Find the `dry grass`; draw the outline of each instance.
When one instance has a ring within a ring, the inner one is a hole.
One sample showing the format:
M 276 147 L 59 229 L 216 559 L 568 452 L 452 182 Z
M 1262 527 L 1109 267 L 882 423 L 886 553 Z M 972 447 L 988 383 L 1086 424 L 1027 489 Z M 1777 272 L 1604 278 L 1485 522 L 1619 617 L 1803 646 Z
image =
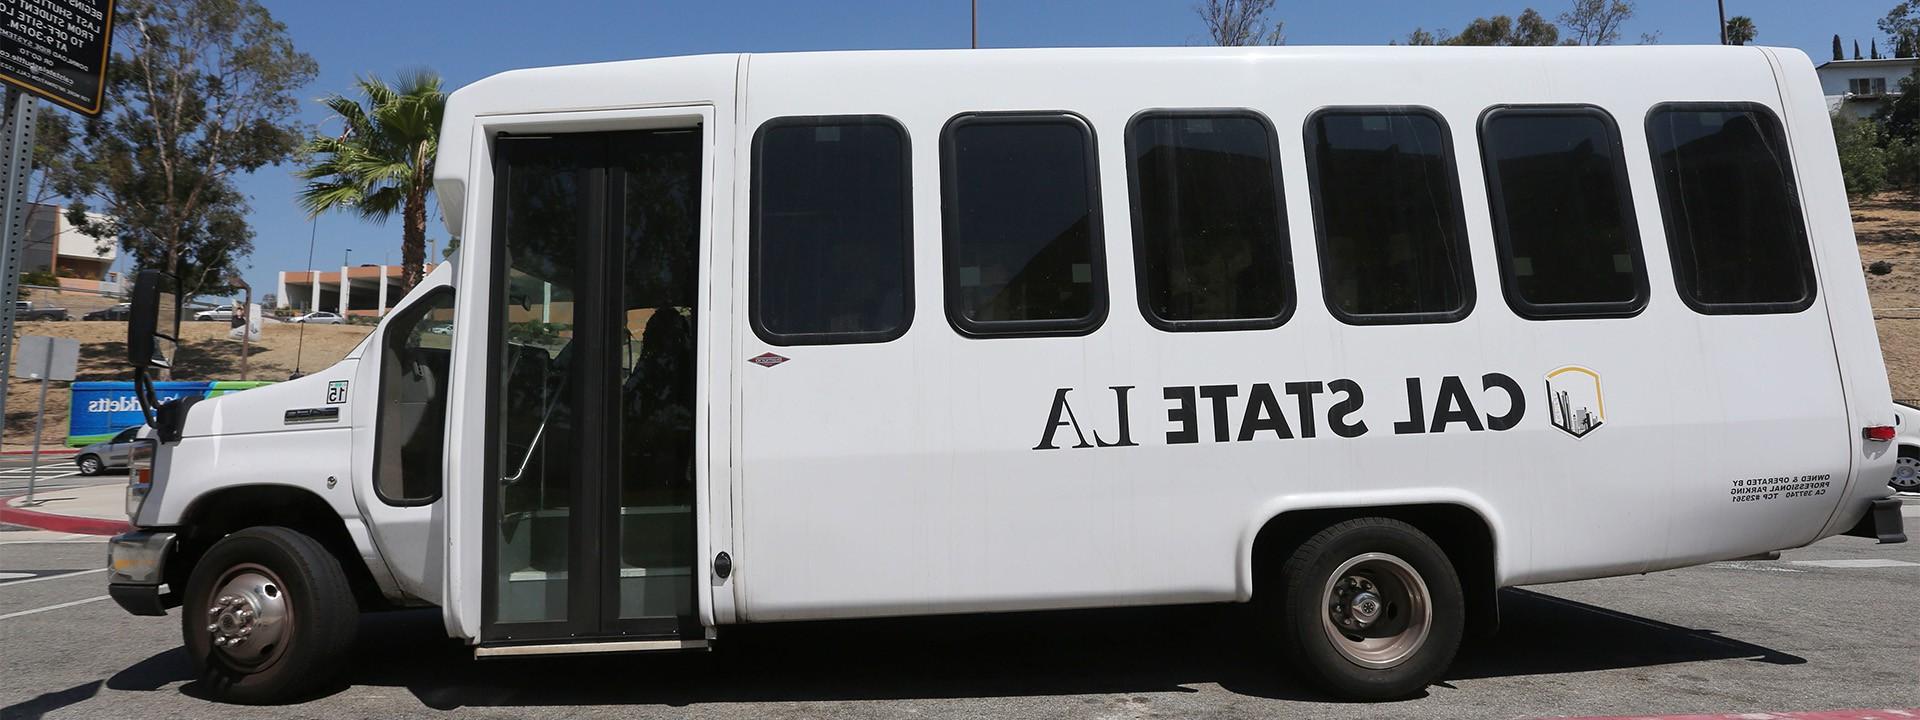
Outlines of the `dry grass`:
M 309 373 L 339 360 L 371 331 L 371 326 L 311 326 L 306 329 L 303 348 L 299 338 L 299 325 L 268 322 L 262 328 L 262 339 L 251 346 L 245 379 L 240 372 L 240 343 L 227 338 L 228 325 L 221 322 L 191 322 L 183 324 L 183 342 L 173 380 L 284 380 L 294 371 L 297 348 L 302 370 Z M 64 322 L 33 322 L 16 324 L 16 336 L 48 336 L 77 339 L 80 343 L 78 381 L 125 381 L 131 378 L 126 365 L 125 323 L 76 321 Z M 18 380 L 8 382 L 4 443 L 10 450 L 30 445 L 39 387 L 34 381 Z M 56 383 L 49 390 L 43 446 L 60 447 L 66 436 L 69 396 L 65 383 Z
M 1867 273 L 1866 279 L 1894 398 L 1920 403 L 1920 192 L 1885 192 L 1853 203 L 1853 223 L 1864 268 L 1878 260 L 1892 263 L 1892 271 L 1884 276 Z

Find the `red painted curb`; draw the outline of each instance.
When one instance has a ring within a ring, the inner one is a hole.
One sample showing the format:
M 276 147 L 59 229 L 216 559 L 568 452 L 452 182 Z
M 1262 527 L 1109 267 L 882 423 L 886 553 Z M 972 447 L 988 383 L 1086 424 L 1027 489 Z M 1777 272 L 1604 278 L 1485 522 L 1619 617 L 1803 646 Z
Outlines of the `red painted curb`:
M 57 532 L 93 535 L 116 535 L 131 530 L 131 525 L 123 520 L 70 516 L 47 513 L 15 507 L 8 504 L 20 495 L 0 499 L 0 523 L 15 525 Z
M 1860 709 L 1802 712 L 1759 712 L 1728 714 L 1711 714 L 1648 716 L 1617 716 L 1585 718 L 1577 718 L 1571 720 L 1898 720 L 1908 718 L 1920 718 L 1920 708 L 1903 709 Z

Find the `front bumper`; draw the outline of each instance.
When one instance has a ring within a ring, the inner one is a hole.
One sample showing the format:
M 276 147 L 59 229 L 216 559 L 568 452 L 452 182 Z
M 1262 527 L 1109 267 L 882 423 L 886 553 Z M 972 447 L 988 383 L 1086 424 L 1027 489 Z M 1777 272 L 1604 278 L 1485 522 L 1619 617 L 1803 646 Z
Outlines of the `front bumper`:
M 166 582 L 165 563 L 171 553 L 176 537 L 175 533 L 162 531 L 134 531 L 113 537 L 109 543 L 109 595 L 124 609 L 133 615 L 164 615 L 167 608 L 178 604 Z
M 1851 536 L 1876 539 L 1882 544 L 1904 543 L 1907 539 L 1904 530 L 1901 512 L 1902 500 L 1890 497 L 1872 501 L 1868 511 L 1861 519 L 1857 525 L 1845 534 Z

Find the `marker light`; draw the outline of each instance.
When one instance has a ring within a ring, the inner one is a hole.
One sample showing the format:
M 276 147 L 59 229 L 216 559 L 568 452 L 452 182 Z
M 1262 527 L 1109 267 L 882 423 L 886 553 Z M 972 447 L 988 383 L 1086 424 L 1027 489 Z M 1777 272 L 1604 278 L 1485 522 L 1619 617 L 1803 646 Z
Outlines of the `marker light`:
M 1863 437 L 1869 441 L 1877 441 L 1882 442 L 1891 441 L 1895 438 L 1896 430 L 1894 426 L 1888 425 L 1883 425 L 1879 426 L 1871 426 L 1863 428 Z

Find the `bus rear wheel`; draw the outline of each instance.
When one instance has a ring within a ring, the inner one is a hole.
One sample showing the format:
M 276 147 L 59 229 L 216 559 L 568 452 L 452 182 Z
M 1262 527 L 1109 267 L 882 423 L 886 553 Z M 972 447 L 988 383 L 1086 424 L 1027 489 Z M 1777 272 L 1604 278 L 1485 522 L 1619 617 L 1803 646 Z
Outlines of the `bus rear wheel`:
M 1394 700 L 1416 695 L 1449 668 L 1462 638 L 1465 618 L 1464 599 L 1456 572 L 1444 551 L 1429 537 L 1408 523 L 1385 518 L 1370 517 L 1344 521 L 1326 528 L 1302 543 L 1280 568 L 1278 608 L 1269 606 L 1292 664 L 1322 689 L 1341 697 L 1359 700 Z
M 181 608 L 184 641 L 203 691 L 220 701 L 250 704 L 272 703 L 300 699 L 334 680 L 357 631 L 358 607 L 347 578 L 337 559 L 313 538 L 285 527 L 253 527 L 230 534 L 213 545 L 194 567 Z

